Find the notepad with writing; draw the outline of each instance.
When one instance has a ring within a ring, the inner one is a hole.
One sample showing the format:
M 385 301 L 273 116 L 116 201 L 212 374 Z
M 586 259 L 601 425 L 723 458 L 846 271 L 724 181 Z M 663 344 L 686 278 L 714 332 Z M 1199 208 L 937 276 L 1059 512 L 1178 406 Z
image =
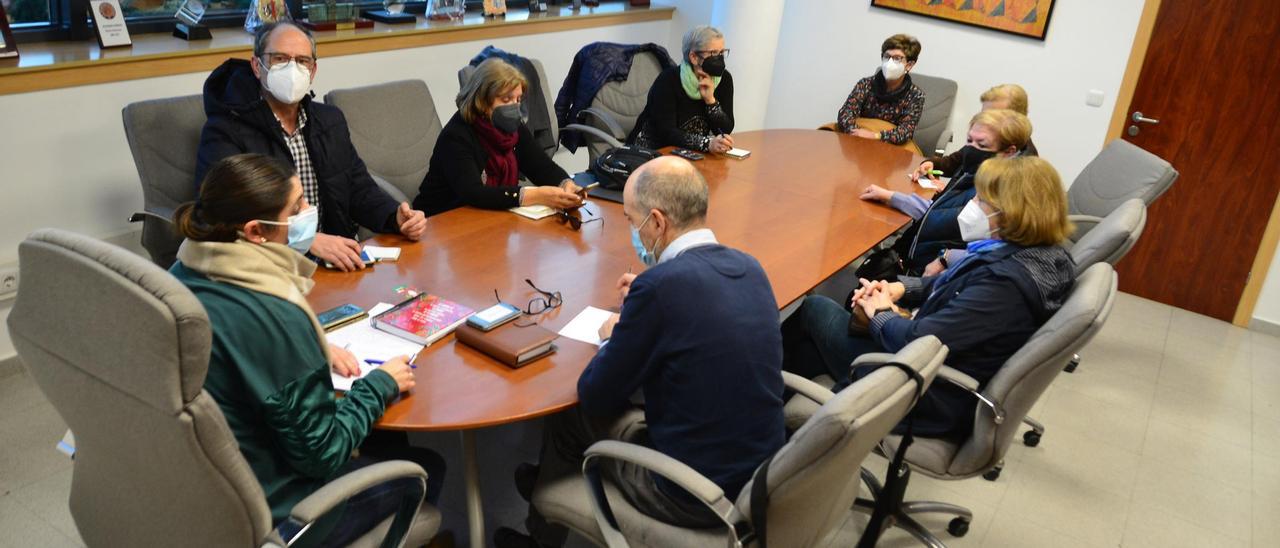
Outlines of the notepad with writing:
M 429 345 L 450 333 L 465 321 L 475 311 L 468 307 L 431 294 L 421 293 L 398 304 L 391 309 L 373 317 L 371 321 L 374 328 L 387 332 L 424 345 Z
M 512 208 L 508 210 L 521 216 L 534 220 L 538 220 L 555 214 L 556 210 L 550 207 L 543 205 L 532 205 Z
M 516 322 L 511 322 L 486 332 L 465 324 L 457 328 L 456 334 L 458 341 L 484 353 L 513 368 L 519 368 L 557 350 L 553 342 L 558 336 L 554 333 L 538 325 L 528 325 L 522 326 Z

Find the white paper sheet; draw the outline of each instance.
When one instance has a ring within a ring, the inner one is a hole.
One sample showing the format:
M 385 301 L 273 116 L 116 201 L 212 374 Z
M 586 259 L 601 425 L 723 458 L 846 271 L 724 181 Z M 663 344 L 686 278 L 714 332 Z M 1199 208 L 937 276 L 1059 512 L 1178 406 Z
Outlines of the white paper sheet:
M 365 363 L 364 360 L 386 360 L 400 355 L 412 356 L 421 351 L 423 346 L 372 327 L 369 319 L 395 306 L 388 303 L 380 303 L 369 310 L 369 316 L 360 321 L 326 334 L 329 343 L 346 349 L 354 354 L 360 364 L 362 377 L 379 366 Z M 331 376 L 335 389 L 348 392 L 356 378 L 345 378 L 331 372 Z
M 931 180 L 926 177 L 920 177 L 917 182 L 922 187 L 928 189 L 938 189 L 937 185 Z
M 363 249 L 369 257 L 375 261 L 395 261 L 399 259 L 401 251 L 400 247 L 384 247 L 380 246 L 366 245 Z
M 601 344 L 598 331 L 603 324 L 610 316 L 612 312 L 594 307 L 588 306 L 564 327 L 559 331 L 559 335 L 598 346 Z
M 512 208 L 508 210 L 528 219 L 538 220 L 556 214 L 553 208 L 543 205 L 534 205 Z

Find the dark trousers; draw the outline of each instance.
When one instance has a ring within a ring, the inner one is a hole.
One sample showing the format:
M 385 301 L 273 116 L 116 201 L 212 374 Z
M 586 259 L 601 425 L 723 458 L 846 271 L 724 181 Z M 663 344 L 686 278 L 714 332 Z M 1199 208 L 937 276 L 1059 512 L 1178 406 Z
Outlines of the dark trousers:
M 830 375 L 841 388 L 857 378 L 851 378 L 850 363 L 862 354 L 885 351 L 869 336 L 849 335 L 848 326 L 851 314 L 838 303 L 828 298 L 819 296 L 808 296 L 802 304 L 782 325 L 784 352 L 783 369 L 809 379 L 822 375 Z
M 576 407 L 548 418 L 546 422 L 538 479 L 539 486 L 562 478 L 581 475 L 584 451 L 592 444 L 603 439 L 613 439 L 650 447 L 642 409 L 633 408 L 619 417 L 604 419 L 588 417 Z M 723 526 L 723 521 L 705 505 L 683 492 L 671 494 L 658 486 L 655 476 L 645 469 L 635 465 L 608 459 L 601 463 L 602 478 L 618 488 L 627 502 L 649 517 L 681 527 L 700 528 Z M 531 505 L 526 527 L 537 542 L 545 546 L 561 546 L 566 539 L 567 529 L 562 526 L 548 523 Z
M 349 498 L 341 508 L 336 509 L 318 520 L 316 530 L 327 531 L 322 540 L 306 544 L 327 547 L 346 546 L 363 535 L 396 512 L 406 496 L 415 492 L 417 481 L 410 479 L 398 479 L 376 485 Z M 360 447 L 360 455 L 346 464 L 339 475 L 388 460 L 407 460 L 419 464 L 427 473 L 427 502 L 434 504 L 439 500 L 446 470 L 446 463 L 442 457 L 430 449 L 409 445 L 407 434 L 403 432 L 373 430 Z M 320 522 L 332 522 L 332 528 L 319 526 Z

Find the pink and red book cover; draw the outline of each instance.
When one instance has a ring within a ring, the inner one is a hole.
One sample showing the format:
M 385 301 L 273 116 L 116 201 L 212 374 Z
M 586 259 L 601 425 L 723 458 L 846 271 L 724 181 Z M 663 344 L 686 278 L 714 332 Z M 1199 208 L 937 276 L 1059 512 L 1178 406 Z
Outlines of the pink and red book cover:
M 471 308 L 430 294 L 422 293 L 405 301 L 372 319 L 374 327 L 425 345 L 429 345 L 452 331 L 474 312 Z

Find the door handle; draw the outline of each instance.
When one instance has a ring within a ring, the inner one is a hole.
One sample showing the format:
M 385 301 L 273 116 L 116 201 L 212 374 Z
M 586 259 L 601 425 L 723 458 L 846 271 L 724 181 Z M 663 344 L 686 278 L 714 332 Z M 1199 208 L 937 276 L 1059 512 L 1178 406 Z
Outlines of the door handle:
M 1142 112 L 1138 111 L 1135 111 L 1132 116 L 1132 120 L 1135 122 L 1147 123 L 1152 124 L 1158 124 L 1160 120 L 1149 118 L 1144 117 Z

